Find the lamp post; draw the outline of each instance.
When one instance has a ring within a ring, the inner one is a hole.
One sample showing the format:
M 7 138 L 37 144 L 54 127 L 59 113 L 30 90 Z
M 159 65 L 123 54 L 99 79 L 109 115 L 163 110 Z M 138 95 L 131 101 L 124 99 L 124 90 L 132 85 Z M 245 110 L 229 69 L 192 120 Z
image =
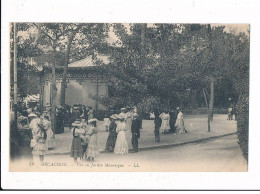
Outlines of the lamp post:
M 14 116 L 15 126 L 17 129 L 17 108 L 18 110 L 17 103 L 17 40 L 16 33 L 17 29 L 16 27 L 16 23 L 14 23 L 14 32 L 13 34 L 14 38 L 13 36 L 14 44 L 14 62 L 13 60 L 14 64 Z

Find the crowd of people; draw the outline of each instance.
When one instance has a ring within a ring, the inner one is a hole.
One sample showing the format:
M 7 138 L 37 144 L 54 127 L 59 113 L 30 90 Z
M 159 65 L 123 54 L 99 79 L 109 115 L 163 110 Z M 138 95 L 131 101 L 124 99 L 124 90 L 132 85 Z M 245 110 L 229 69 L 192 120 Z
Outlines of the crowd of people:
M 128 154 L 129 150 L 129 147 L 126 135 L 126 132 L 131 132 L 132 136 L 131 141 L 134 152 L 138 152 L 138 140 L 140 137 L 140 130 L 142 127 L 142 121 L 141 116 L 138 114 L 136 107 L 131 108 L 121 108 L 120 114 L 114 114 L 112 110 L 110 116 L 106 115 L 103 122 L 104 130 L 109 132 L 106 143 L 106 147 L 105 150 L 112 153 L 122 155 Z M 72 125 L 72 129 L 73 139 L 71 149 L 71 157 L 73 157 L 76 163 L 78 158 L 82 159 L 80 160 L 94 161 L 99 154 L 97 142 L 97 132 L 98 134 L 97 124 L 98 120 L 94 118 L 87 121 L 91 126 L 88 130 L 87 125 L 83 116 L 81 116 L 81 119 L 77 119 Z M 162 111 L 160 114 L 158 110 L 154 112 L 155 117 L 154 121 L 154 125 L 155 141 L 160 143 L 160 134 L 166 135 L 172 133 L 175 135 L 180 134 L 187 133 L 184 123 L 183 114 L 180 108 L 178 106 L 176 110 L 166 111 Z
M 51 108 L 48 103 L 44 110 L 41 114 L 37 106 L 29 109 L 19 114 L 18 123 L 20 128 L 27 124 L 32 133 L 32 138 L 30 144 L 33 156 L 39 156 L 40 161 L 44 161 L 44 156 L 49 149 L 53 149 L 56 146 L 54 134 L 59 134 L 64 132 L 65 121 L 67 121 L 67 125 L 70 129 L 73 137 L 70 154 L 76 163 L 79 157 L 80 160 L 93 161 L 99 155 L 99 151 L 97 141 L 98 130 L 97 125 L 98 120 L 94 117 L 92 108 L 81 105 L 67 106 L 63 107 L 59 105 L 56 108 L 56 119 L 54 131 L 52 128 L 51 117 Z M 119 114 L 116 114 L 116 111 L 111 110 L 109 114 L 105 115 L 103 123 L 104 130 L 108 132 L 105 150 L 112 153 L 122 155 L 128 154 L 129 150 L 128 140 L 127 142 L 126 132 L 131 132 L 132 136 L 131 141 L 134 152 L 138 152 L 138 140 L 140 137 L 140 130 L 142 127 L 142 117 L 138 112 L 137 107 L 127 107 L 121 109 Z M 166 135 L 172 133 L 175 135 L 185 133 L 187 132 L 184 125 L 183 114 L 179 107 L 174 110 L 168 111 L 154 111 L 154 126 L 155 142 L 160 142 L 160 134 Z
M 31 112 L 28 116 L 29 129 L 31 129 L 32 134 L 32 138 L 30 144 L 32 148 L 32 154 L 35 158 L 39 156 L 39 160 L 42 162 L 44 160 L 44 156 L 49 149 L 53 149 L 56 146 L 54 134 L 52 130 L 52 127 L 49 115 L 47 111 L 43 111 L 43 113 L 39 115 L 39 112 Z
M 166 135 L 169 134 L 173 133 L 174 135 L 187 133 L 187 131 L 184 124 L 183 114 L 180 108 L 178 107 L 177 106 L 176 110 L 164 110 L 161 114 L 158 110 L 154 112 L 155 117 L 154 121 L 155 127 L 154 134 L 155 132 L 155 140 L 156 142 L 160 142 L 160 134 Z
M 125 132 L 131 130 L 132 136 L 132 144 L 134 152 L 138 152 L 138 139 L 140 138 L 140 134 L 141 122 L 140 117 L 137 113 L 136 109 L 128 110 L 128 112 L 126 108 L 122 108 L 120 114 L 115 114 L 112 110 L 110 116 L 106 115 L 104 119 L 103 125 L 106 131 L 109 132 L 106 143 L 106 150 L 115 154 L 123 155 L 128 154 L 129 148 L 128 143 Z M 70 155 L 76 163 L 79 157 L 81 160 L 94 161 L 99 154 L 97 142 L 97 135 L 98 131 L 97 126 L 98 119 L 94 118 L 89 119 L 87 123 L 84 117 L 82 114 L 79 119 L 72 123 L 72 133 L 73 137 Z M 90 124 L 90 128 L 86 126 Z

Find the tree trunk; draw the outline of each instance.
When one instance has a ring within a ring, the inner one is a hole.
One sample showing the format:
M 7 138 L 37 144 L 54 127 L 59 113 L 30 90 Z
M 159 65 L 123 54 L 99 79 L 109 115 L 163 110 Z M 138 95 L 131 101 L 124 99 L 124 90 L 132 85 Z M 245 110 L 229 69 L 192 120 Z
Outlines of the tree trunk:
M 213 121 L 213 113 L 214 99 L 214 78 L 211 78 L 210 80 L 211 90 L 210 95 L 209 110 L 209 115 L 208 115 L 210 119 L 210 121 Z
M 39 103 L 40 101 L 40 108 L 39 106 L 41 113 L 43 110 L 43 76 L 42 71 L 39 76 L 40 78 L 40 91 L 39 89 L 40 93 L 40 98 Z
M 70 51 L 72 42 L 78 30 L 74 30 L 76 31 L 73 31 L 71 35 L 69 37 L 67 47 L 65 53 L 65 58 L 63 72 L 61 84 L 60 99 L 60 103 L 63 107 L 65 104 L 65 97 L 67 84 L 66 83 L 67 72 L 68 68 L 69 60 Z
M 17 130 L 17 112 L 18 108 L 17 101 L 18 92 L 17 87 L 17 27 L 15 22 L 14 24 L 14 38 L 13 36 L 14 40 L 14 61 L 13 59 L 14 64 L 13 68 L 14 74 L 14 90 L 13 94 L 14 94 L 13 100 L 14 104 L 14 115 L 15 127 Z
M 55 63 L 55 59 L 54 62 L 52 65 L 52 75 L 51 92 L 51 120 L 52 128 L 55 135 L 56 131 L 56 126 L 55 128 L 56 122 L 56 96 L 57 92 L 56 83 L 56 74 Z
M 210 87 L 211 85 L 210 94 L 209 111 L 208 118 L 209 116 L 210 121 L 213 121 L 213 114 L 214 98 L 214 75 L 211 74 L 210 81 Z M 212 45 L 212 37 L 211 26 L 212 25 L 208 24 L 208 33 L 209 49 L 209 66 L 212 71 L 213 68 L 212 69 L 213 64 L 213 60 Z M 212 73 L 214 72 L 210 72 Z
M 99 99 L 98 97 L 99 97 L 98 89 L 99 91 L 98 87 L 99 89 L 98 84 L 98 71 L 96 74 L 96 95 L 97 97 L 95 109 L 98 110 L 98 106 L 99 102 L 98 103 Z
M 205 101 L 206 106 L 207 108 L 208 118 L 207 122 L 208 120 L 208 132 L 210 132 L 210 119 L 209 114 L 210 116 L 209 112 L 210 113 L 209 109 L 208 102 L 205 91 L 203 88 L 203 93 Z

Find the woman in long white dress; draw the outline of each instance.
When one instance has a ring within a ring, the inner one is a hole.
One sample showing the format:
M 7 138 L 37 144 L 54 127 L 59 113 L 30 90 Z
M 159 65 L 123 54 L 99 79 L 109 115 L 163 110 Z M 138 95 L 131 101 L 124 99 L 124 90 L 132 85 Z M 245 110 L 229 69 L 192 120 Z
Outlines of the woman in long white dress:
M 85 153 L 85 157 L 90 161 L 94 161 L 96 157 L 100 154 L 98 149 L 97 140 L 97 132 L 98 134 L 97 124 L 98 120 L 96 119 L 90 119 L 88 122 L 91 126 L 87 133 L 87 135 L 90 135 L 87 149 Z
M 180 109 L 176 108 L 179 110 L 179 113 L 178 113 L 176 121 L 175 126 L 179 134 L 187 133 L 186 129 L 185 128 L 184 123 L 183 114 Z
M 134 112 L 128 111 L 126 114 L 126 131 L 131 132 L 132 117 L 133 113 Z
M 115 155 L 116 154 L 123 155 L 128 154 L 128 145 L 127 140 L 125 134 L 126 126 L 125 121 L 124 123 L 125 118 L 121 116 L 119 116 L 119 124 L 118 122 L 116 130 L 117 134 L 117 138 L 114 150 Z
M 162 120 L 161 129 L 161 133 L 165 134 L 169 132 L 170 126 L 169 124 L 170 116 L 168 113 L 164 112 L 160 115 L 160 117 Z
M 45 129 L 47 134 L 47 138 L 46 143 L 48 147 L 48 149 L 51 149 L 55 147 L 56 146 L 54 134 L 51 127 L 51 121 L 50 121 L 47 119 L 48 117 L 44 115 L 43 115 L 42 119 L 41 117 L 42 123 Z

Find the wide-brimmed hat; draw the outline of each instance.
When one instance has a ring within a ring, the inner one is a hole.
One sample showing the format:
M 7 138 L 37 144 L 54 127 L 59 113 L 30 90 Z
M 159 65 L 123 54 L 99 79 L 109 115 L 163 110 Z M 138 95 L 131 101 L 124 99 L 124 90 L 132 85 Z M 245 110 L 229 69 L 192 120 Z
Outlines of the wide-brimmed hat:
M 98 122 L 98 120 L 94 118 L 89 120 L 88 119 L 88 123 Z
M 76 119 L 72 124 L 73 127 L 81 127 L 82 125 L 81 120 L 80 119 Z
M 18 120 L 19 122 L 27 119 L 27 117 L 21 115 L 21 116 L 18 117 Z
M 36 117 L 38 116 L 34 113 L 31 113 L 27 116 L 30 117 Z
M 62 109 L 64 107 L 60 105 L 57 105 L 57 107 L 58 109 Z
M 135 113 L 131 116 L 136 117 L 138 117 L 138 115 L 139 114 Z
M 114 114 L 110 116 L 110 118 L 116 120 L 118 117 L 118 115 Z
M 78 117 L 75 121 L 75 123 L 80 123 L 81 121 L 80 117 L 79 119 Z
M 127 110 L 124 108 L 119 109 L 122 111 L 123 110 Z
M 126 118 L 122 115 L 119 115 L 118 118 L 120 120 L 122 120 Z

